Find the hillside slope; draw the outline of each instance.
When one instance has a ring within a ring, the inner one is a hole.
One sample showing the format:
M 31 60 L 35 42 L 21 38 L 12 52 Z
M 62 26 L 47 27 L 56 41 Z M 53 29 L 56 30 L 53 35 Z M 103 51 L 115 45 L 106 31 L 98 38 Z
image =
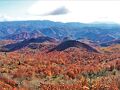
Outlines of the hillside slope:
M 27 39 L 23 41 L 11 44 L 6 45 L 1 47 L 0 51 L 5 52 L 9 52 L 21 49 L 27 46 L 31 43 L 40 43 L 47 42 L 51 42 L 55 43 L 56 41 L 56 39 L 48 37 L 43 36 L 43 37 L 34 38 L 30 39 Z
M 75 47 L 80 49 L 84 49 L 91 52 L 99 52 L 97 50 L 90 46 L 84 43 L 74 40 L 68 40 L 66 41 L 65 41 L 61 43 L 54 48 L 49 51 L 49 52 L 54 51 L 62 51 L 66 49 L 71 47 Z

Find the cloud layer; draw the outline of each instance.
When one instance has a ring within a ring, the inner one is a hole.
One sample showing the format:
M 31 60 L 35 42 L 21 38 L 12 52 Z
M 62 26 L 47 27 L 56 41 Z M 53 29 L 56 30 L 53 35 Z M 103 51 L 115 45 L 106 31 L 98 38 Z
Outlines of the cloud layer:
M 48 15 L 59 15 L 68 14 L 69 12 L 69 11 L 66 7 L 62 6 L 63 7 L 60 7 L 46 14 L 44 14 L 45 16 Z

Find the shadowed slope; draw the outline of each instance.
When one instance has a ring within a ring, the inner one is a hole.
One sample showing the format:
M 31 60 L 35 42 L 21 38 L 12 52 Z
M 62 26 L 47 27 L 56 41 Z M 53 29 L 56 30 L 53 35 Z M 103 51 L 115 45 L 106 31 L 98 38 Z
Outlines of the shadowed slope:
M 60 44 L 54 48 L 50 50 L 49 51 L 49 52 L 54 51 L 62 51 L 68 48 L 72 47 L 81 48 L 79 49 L 84 49 L 91 52 L 97 52 L 98 54 L 98 51 L 92 47 L 84 43 L 74 40 L 67 40 L 69 41 L 65 41 Z
M 27 46 L 31 43 L 37 43 L 50 42 L 56 42 L 56 39 L 48 37 L 38 37 L 40 38 L 35 38 L 29 39 L 19 42 L 13 44 L 9 44 L 2 47 L 1 47 L 0 51 L 5 52 L 9 52 L 21 49 Z

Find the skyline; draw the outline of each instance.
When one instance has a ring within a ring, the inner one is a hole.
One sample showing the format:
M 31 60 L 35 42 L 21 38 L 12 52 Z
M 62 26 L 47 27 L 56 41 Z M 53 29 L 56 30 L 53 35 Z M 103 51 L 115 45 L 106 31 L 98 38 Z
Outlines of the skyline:
M 29 20 L 48 20 L 64 22 L 81 22 L 85 23 L 96 22 L 111 22 L 120 23 L 120 14 L 119 10 L 120 6 L 120 1 L 107 1 L 109 0 L 104 1 L 100 1 L 90 0 L 91 1 L 84 0 L 86 1 L 80 0 L 81 1 L 77 0 L 50 0 L 52 1 L 44 0 L 18 0 L 1 0 L 0 3 L 0 21 L 12 21 Z

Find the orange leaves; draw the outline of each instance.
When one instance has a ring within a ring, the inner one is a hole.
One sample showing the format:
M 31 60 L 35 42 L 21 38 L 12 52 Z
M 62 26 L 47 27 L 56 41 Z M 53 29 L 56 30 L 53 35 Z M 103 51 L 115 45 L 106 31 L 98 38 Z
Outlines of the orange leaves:
M 74 79 L 75 77 L 75 75 L 73 71 L 69 71 L 68 73 L 67 71 L 67 74 L 70 78 Z
M 6 57 L 1 55 L 0 53 L 0 58 L 2 61 L 0 65 L 1 65 L 0 72 L 1 72 L 7 75 L 10 75 L 14 82 L 15 79 L 18 82 L 23 80 L 23 85 L 26 81 L 30 83 L 28 83 L 28 88 L 31 85 L 30 82 L 35 83 L 31 81 L 35 79 L 36 80 L 44 82 L 44 84 L 39 87 L 42 90 L 89 90 L 91 86 L 92 88 L 92 90 L 107 90 L 105 89 L 112 90 L 120 90 L 117 88 L 120 88 L 120 80 L 118 76 L 116 74 L 114 75 L 111 74 L 111 71 L 114 69 L 120 70 L 120 63 L 119 59 L 120 55 L 116 54 L 114 55 L 100 54 L 90 53 L 78 50 L 74 51 L 70 51 L 54 52 L 48 53 L 37 51 L 32 51 L 27 50 L 27 51 L 20 52 L 16 52 L 8 53 Z M 109 73 L 108 72 L 106 76 L 103 75 L 107 73 L 103 70 L 107 70 Z M 49 78 L 45 77 L 47 76 L 51 76 Z M 111 78 L 111 77 L 117 77 L 112 79 Z M 50 82 L 54 82 L 54 85 Z M 36 86 L 36 83 L 33 85 Z M 83 74 L 87 74 L 86 76 Z M 32 89 L 34 90 L 36 88 Z M 20 64 L 17 63 L 19 62 Z M 91 78 L 91 82 L 90 80 Z
M 49 70 L 50 71 L 46 71 L 45 74 L 49 76 L 52 76 L 52 72 Z
M 12 90 L 12 87 L 9 85 L 5 83 L 0 81 L 0 90 Z
M 41 86 L 41 90 L 89 90 L 87 89 L 83 89 L 79 83 L 77 84 L 69 84 L 71 85 L 67 84 L 42 84 Z
M 7 58 L 14 60 L 18 60 L 21 56 L 21 54 L 14 52 L 9 52 L 11 53 L 7 53 Z
M 4 82 L 4 86 L 5 84 L 7 88 L 7 86 L 10 87 L 17 87 L 18 85 L 15 81 L 2 77 L 0 77 L 0 81 L 2 81 L 0 84 Z

